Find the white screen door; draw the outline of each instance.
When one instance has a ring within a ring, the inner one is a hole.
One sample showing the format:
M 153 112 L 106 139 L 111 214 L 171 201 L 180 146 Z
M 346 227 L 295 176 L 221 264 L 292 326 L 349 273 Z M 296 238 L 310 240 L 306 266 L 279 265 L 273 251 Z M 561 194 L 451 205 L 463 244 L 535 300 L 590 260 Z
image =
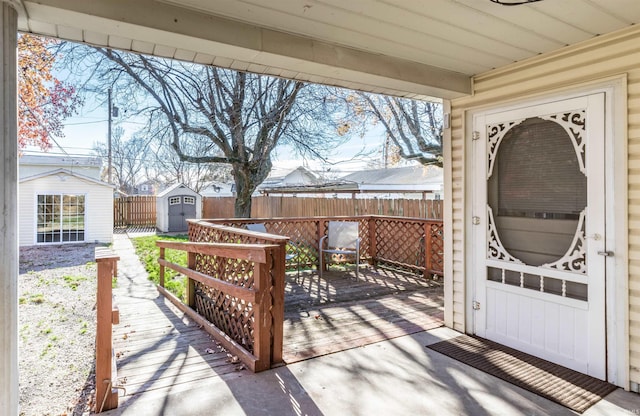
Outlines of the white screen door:
M 474 117 L 473 164 L 473 224 L 475 284 L 473 298 L 474 330 L 475 334 L 601 379 L 606 379 L 605 276 L 605 216 L 604 93 L 504 111 L 482 113 Z

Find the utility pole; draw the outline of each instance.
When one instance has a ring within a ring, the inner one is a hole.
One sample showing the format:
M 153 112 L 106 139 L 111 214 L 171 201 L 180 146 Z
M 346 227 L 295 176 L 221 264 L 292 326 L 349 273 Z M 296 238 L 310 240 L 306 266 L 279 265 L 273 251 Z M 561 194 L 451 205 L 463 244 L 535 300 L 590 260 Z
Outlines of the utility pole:
M 112 182 L 112 90 L 110 87 L 108 90 L 108 183 L 111 184 Z
M 110 87 L 108 90 L 108 183 L 112 184 L 112 125 L 113 117 L 118 117 L 118 113 L 119 111 L 118 107 L 114 106 L 112 102 L 112 90 Z

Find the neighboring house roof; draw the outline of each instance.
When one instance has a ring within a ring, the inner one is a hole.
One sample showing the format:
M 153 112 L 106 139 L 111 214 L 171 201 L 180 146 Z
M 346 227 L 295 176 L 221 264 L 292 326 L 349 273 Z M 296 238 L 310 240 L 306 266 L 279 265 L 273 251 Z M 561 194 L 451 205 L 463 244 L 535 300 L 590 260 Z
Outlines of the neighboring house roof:
M 161 182 L 157 180 L 153 179 L 148 179 L 146 180 L 141 182 L 135 185 L 138 187 L 142 185 L 148 185 L 157 186 L 161 184 Z
M 57 169 L 41 173 L 20 179 L 19 182 L 20 183 L 36 180 L 45 177 L 57 175 L 60 175 L 61 179 L 66 175 L 74 177 L 97 185 L 110 187 L 111 188 L 115 188 L 115 186 L 111 184 L 95 179 L 91 177 L 74 172 L 63 168 Z
M 167 188 L 161 192 L 156 195 L 159 199 L 165 196 L 175 190 L 181 187 L 186 189 L 194 193 L 198 194 L 198 193 L 186 185 L 181 183 L 177 183 Z
M 435 166 L 409 166 L 399 168 L 364 170 L 344 176 L 342 180 L 346 182 L 354 182 L 359 185 L 359 189 L 363 191 L 370 190 L 392 190 L 435 191 L 440 189 L 443 183 L 443 172 L 442 168 Z
M 65 169 L 82 174 L 84 176 L 88 176 L 100 181 L 102 163 L 101 158 L 81 156 L 72 156 L 48 155 L 24 155 L 19 158 L 19 177 L 24 178 L 48 172 L 57 169 Z
M 281 186 L 304 185 L 308 185 L 321 184 L 322 182 L 321 178 L 315 173 L 303 166 L 299 166 L 283 176 L 269 177 L 261 184 L 259 188 L 268 188 Z
M 433 192 L 442 190 L 443 178 L 442 168 L 431 166 L 411 166 L 400 168 L 365 170 L 350 174 L 337 180 L 321 182 L 316 184 L 302 185 L 272 186 L 261 189 L 262 193 L 316 193 L 359 192 L 381 193 L 386 192 L 404 193 L 415 192 Z
M 100 168 L 102 165 L 102 161 L 99 157 L 69 156 L 43 155 L 22 155 L 19 160 L 19 165 L 41 165 L 39 166 L 53 165 L 57 166 L 62 165 L 67 165 L 70 167 L 95 167 Z

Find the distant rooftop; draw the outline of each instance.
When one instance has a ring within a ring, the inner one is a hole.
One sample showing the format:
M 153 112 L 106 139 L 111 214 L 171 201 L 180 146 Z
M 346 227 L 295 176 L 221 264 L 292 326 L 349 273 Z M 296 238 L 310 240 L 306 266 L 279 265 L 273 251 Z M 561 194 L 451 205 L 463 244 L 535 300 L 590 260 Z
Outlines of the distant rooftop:
M 264 194 L 274 193 L 365 193 L 398 192 L 402 193 L 433 192 L 441 191 L 443 182 L 443 169 L 436 166 L 420 166 L 422 165 L 397 168 L 365 170 L 350 174 L 338 179 L 319 183 L 284 185 L 265 184 L 260 190 Z
M 419 166 L 414 166 L 386 169 L 380 169 L 364 170 L 347 175 L 341 178 L 342 181 L 353 182 L 360 184 L 395 185 L 423 185 L 429 183 L 443 183 L 443 172 L 442 168 L 435 166 Z
M 34 165 L 45 166 L 49 165 L 56 166 L 79 167 L 102 167 L 102 161 L 99 157 L 81 156 L 70 156 L 48 155 L 22 155 L 19 159 L 19 165 Z

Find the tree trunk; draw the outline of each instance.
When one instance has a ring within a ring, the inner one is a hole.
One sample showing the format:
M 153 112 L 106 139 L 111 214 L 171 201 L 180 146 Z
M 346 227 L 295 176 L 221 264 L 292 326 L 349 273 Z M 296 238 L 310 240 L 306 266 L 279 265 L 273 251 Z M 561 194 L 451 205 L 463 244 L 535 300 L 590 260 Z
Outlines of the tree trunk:
M 234 216 L 237 218 L 251 218 L 251 206 L 252 202 L 251 197 L 251 193 L 244 192 L 240 193 L 239 190 L 237 191 L 234 207 Z M 238 189 L 237 185 L 235 189 Z
M 236 163 L 232 164 L 232 171 L 236 186 L 236 197 L 234 207 L 234 216 L 237 218 L 251 218 L 251 208 L 252 202 L 251 197 L 257 186 L 265 180 L 271 170 L 272 165 L 270 159 L 260 163 L 259 161 L 248 163 Z

